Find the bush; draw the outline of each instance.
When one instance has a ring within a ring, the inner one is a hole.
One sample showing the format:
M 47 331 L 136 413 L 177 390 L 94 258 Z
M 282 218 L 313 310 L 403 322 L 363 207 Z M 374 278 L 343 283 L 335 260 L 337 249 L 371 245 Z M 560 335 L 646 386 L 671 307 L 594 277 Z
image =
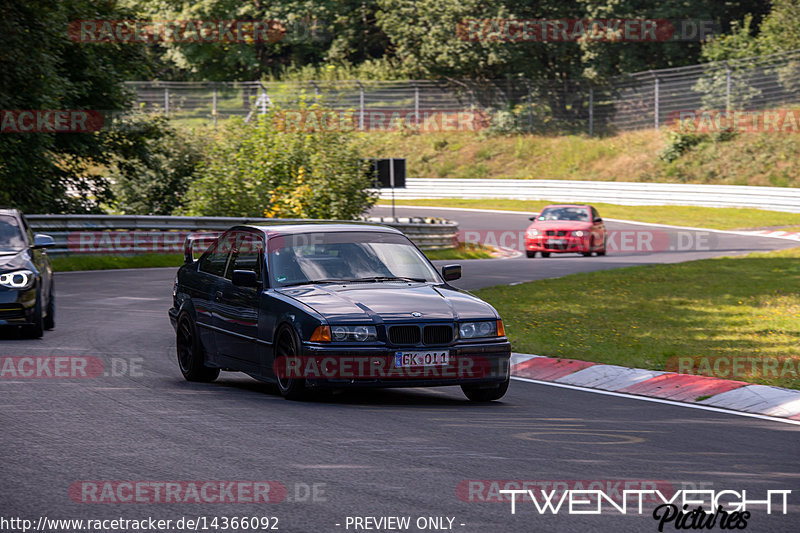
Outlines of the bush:
M 308 124 L 298 132 L 284 128 L 279 109 L 274 109 L 250 125 L 239 119 L 230 119 L 211 144 L 207 160 L 198 167 L 197 178 L 190 186 L 186 213 L 192 215 L 239 216 L 290 218 L 337 219 L 353 219 L 373 205 L 376 198 L 368 189 L 371 185 L 366 163 L 361 156 L 356 132 L 322 128 L 308 132 Z M 325 111 L 315 105 L 302 111 L 319 114 Z
M 125 136 L 126 142 L 119 142 L 112 162 L 109 166 L 114 196 L 113 209 L 127 214 L 148 215 L 171 215 L 184 207 L 186 193 L 204 156 L 208 140 L 205 130 L 179 128 L 162 116 L 139 115 L 125 118 L 122 122 L 122 129 L 139 134 Z

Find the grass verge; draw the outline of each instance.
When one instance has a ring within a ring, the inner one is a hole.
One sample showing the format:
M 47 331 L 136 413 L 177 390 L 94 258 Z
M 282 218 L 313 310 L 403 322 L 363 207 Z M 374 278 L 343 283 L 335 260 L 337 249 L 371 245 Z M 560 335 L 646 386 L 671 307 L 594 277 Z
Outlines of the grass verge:
M 800 214 L 769 211 L 753 209 L 696 207 L 690 206 L 624 206 L 612 204 L 592 203 L 603 217 L 661 224 L 700 227 L 712 229 L 785 228 L 792 230 L 791 226 L 800 225 Z M 544 201 L 531 201 L 507 199 L 414 199 L 395 202 L 402 205 L 441 207 L 456 207 L 521 211 L 526 213 L 535 212 L 554 202 Z M 390 201 L 380 200 L 377 205 L 391 205 Z
M 180 267 L 183 263 L 183 254 L 145 254 L 129 256 L 101 255 L 91 255 L 87 254 L 51 258 L 54 271 L 60 272 L 69 271 L 101 270 L 129 268 L 168 267 Z M 430 260 L 458 260 L 491 258 L 492 249 L 484 247 L 467 246 L 462 245 L 454 249 L 425 251 Z
M 363 151 L 364 157 L 405 157 L 414 177 L 437 178 L 534 178 L 612 181 L 690 183 L 800 187 L 800 145 L 795 134 L 747 133 L 731 136 L 700 135 L 698 143 L 683 150 L 672 163 L 661 159 L 660 154 L 675 144 L 667 127 L 659 130 L 630 131 L 603 137 L 593 137 L 570 135 L 492 135 L 482 132 L 455 132 L 412 134 L 401 132 L 380 133 L 374 132 L 364 136 L 365 147 Z
M 425 255 L 431 260 L 457 260 L 482 259 L 491 258 L 493 249 L 479 245 L 473 245 L 467 246 L 462 243 L 458 247 L 453 249 L 433 250 L 424 251 Z
M 633 267 L 537 281 L 514 286 L 499 286 L 474 291 L 478 296 L 493 304 L 503 317 L 514 351 L 657 370 L 692 369 L 692 373 L 800 389 L 800 247 L 776 252 L 756 253 L 734 258 L 718 258 L 677 264 Z
M 183 254 L 146 254 L 127 256 L 105 255 L 88 255 L 74 255 L 63 257 L 52 257 L 51 260 L 54 271 L 61 272 L 67 271 L 98 270 L 130 268 L 163 267 L 178 267 L 183 264 Z

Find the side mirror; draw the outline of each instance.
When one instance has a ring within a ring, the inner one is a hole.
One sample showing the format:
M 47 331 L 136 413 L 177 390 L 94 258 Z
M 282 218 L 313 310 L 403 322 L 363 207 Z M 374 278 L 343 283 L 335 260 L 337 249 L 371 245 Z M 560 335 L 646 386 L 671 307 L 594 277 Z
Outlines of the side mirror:
M 600 217 L 595 217 L 593 220 L 594 223 L 598 223 L 603 222 L 602 218 Z
M 49 248 L 55 246 L 55 242 L 53 238 L 49 235 L 41 234 L 36 234 L 34 237 L 33 249 L 38 249 Z
M 535 221 L 537 218 L 537 216 L 532 216 L 530 217 L 529 218 L 530 221 Z
M 451 281 L 456 280 L 461 278 L 462 274 L 462 268 L 460 264 L 454 264 L 452 265 L 447 265 L 442 267 L 442 275 L 445 281 Z
M 254 271 L 248 270 L 234 270 L 232 274 L 232 283 L 237 286 L 246 287 L 259 287 L 258 275 Z

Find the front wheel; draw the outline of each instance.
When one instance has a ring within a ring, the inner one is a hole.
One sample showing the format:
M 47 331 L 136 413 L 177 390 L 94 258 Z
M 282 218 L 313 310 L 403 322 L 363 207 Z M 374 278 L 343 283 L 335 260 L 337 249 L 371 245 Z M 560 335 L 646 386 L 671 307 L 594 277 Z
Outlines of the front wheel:
M 293 330 L 288 326 L 283 326 L 277 333 L 275 339 L 275 368 L 281 368 L 281 358 L 294 357 L 299 356 L 299 343 Z M 280 394 L 285 398 L 289 400 L 298 400 L 303 399 L 307 393 L 305 378 L 291 378 L 284 376 L 276 375 L 277 383 Z M 289 365 L 283 365 L 283 368 L 289 368 Z
M 210 382 L 215 380 L 220 372 L 219 368 L 206 367 L 204 354 L 194 321 L 186 314 L 182 314 L 178 320 L 176 335 L 176 342 L 177 356 L 181 372 L 187 381 L 200 382 Z
M 478 388 L 474 386 L 464 385 L 461 386 L 462 390 L 467 398 L 471 401 L 480 402 L 488 402 L 497 400 L 501 398 L 506 394 L 510 381 L 509 379 L 494 388 Z
M 49 294 L 49 300 L 48 300 L 46 317 L 44 319 L 44 328 L 48 330 L 54 329 L 55 323 L 55 302 L 54 287 L 51 283 Z
M 536 254 L 536 252 L 534 251 L 526 251 L 526 254 L 528 258 L 535 258 Z
M 22 331 L 24 336 L 28 338 L 42 338 L 44 331 L 44 322 L 42 314 L 41 294 L 37 294 L 32 320 L 32 324 L 24 326 Z
M 541 252 L 541 257 L 546 258 L 550 257 L 550 252 Z

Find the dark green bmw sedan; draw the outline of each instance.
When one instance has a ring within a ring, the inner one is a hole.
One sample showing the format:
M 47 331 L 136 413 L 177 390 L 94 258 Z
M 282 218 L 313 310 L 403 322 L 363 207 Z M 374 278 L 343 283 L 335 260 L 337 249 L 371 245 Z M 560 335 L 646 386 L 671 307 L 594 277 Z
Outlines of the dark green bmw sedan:
M 221 370 L 242 371 L 257 379 L 276 383 L 282 395 L 295 400 L 314 388 L 460 386 L 468 398 L 475 401 L 495 401 L 505 395 L 509 382 L 510 346 L 501 320 L 493 306 L 449 284 L 461 276 L 461 265 L 444 266 L 440 273 L 407 237 L 392 227 L 366 224 L 305 224 L 237 226 L 221 234 L 196 261 L 188 243 L 185 264 L 179 269 L 174 286 L 174 302 L 169 314 L 176 333 L 178 363 L 186 380 L 213 381 Z

